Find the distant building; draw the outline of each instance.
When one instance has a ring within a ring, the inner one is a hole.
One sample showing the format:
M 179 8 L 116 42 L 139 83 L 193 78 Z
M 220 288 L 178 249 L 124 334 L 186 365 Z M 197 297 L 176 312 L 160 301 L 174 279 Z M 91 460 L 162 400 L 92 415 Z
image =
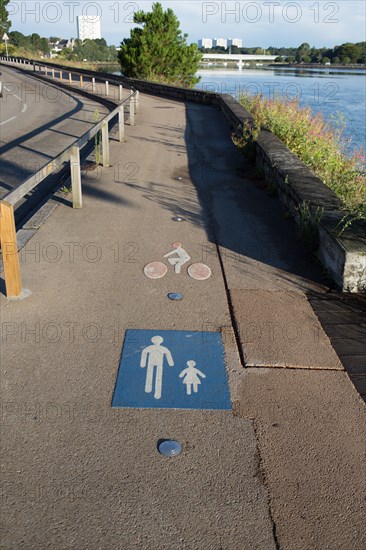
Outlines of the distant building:
M 49 45 L 50 49 L 50 53 L 46 56 L 52 58 L 57 56 L 63 49 L 67 48 L 72 49 L 74 48 L 75 42 L 73 38 L 69 39 L 61 39 L 54 41 L 48 40 Z
M 89 39 L 93 40 L 101 38 L 100 21 L 100 16 L 77 16 L 77 31 L 78 39 L 82 40 Z
M 202 38 L 198 40 L 198 47 L 201 48 L 211 49 L 212 47 L 212 43 L 213 43 L 212 39 L 208 38 Z
M 213 47 L 222 47 L 226 49 L 228 45 L 228 43 L 227 39 L 221 38 L 214 38 L 213 41 Z
M 233 46 L 237 46 L 238 48 L 242 48 L 242 43 L 243 43 L 242 39 L 236 38 L 229 38 L 228 41 L 228 47 Z

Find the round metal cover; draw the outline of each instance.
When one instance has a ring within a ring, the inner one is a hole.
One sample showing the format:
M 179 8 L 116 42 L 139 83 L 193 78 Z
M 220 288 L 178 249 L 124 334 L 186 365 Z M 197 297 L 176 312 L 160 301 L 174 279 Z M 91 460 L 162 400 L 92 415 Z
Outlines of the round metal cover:
M 158 450 L 161 455 L 168 457 L 172 457 L 176 456 L 180 454 L 182 450 L 182 446 L 178 441 L 172 440 L 164 440 L 158 444 Z
M 170 300 L 181 300 L 183 297 L 183 295 L 179 293 L 170 293 L 167 295 Z
M 151 262 L 144 267 L 144 273 L 148 278 L 153 279 L 158 279 L 164 277 L 167 272 L 167 266 L 161 262 Z
M 172 220 L 177 222 L 181 222 L 185 221 L 184 218 L 183 218 L 179 216 L 174 216 L 172 219 Z
M 188 273 L 190 277 L 196 280 L 204 280 L 208 279 L 211 275 L 211 270 L 207 265 L 200 263 L 197 263 L 190 265 L 188 269 Z

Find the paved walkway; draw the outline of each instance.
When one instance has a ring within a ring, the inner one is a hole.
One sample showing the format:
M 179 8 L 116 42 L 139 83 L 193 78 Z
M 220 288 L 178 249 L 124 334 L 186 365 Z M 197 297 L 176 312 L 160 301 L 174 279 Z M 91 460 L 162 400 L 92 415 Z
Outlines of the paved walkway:
M 127 128 L 127 143 L 111 142 L 112 168 L 88 171 L 83 180 L 84 208 L 76 211 L 63 202 L 21 251 L 23 284 L 32 291 L 31 297 L 18 303 L 1 297 L 2 348 L 1 357 L 3 408 L 3 548 L 29 548 L 181 550 L 323 549 L 361 550 L 366 547 L 365 518 L 365 407 L 310 304 L 308 296 L 326 296 L 327 288 L 321 272 L 297 238 L 295 226 L 231 143 L 229 130 L 221 114 L 213 108 L 141 96 L 137 126 Z M 126 329 L 221 331 L 233 411 L 110 408 Z M 178 276 L 163 257 L 179 241 L 194 261 L 210 266 L 213 275 L 205 281 L 191 280 L 184 267 Z M 183 444 L 183 454 L 171 459 L 163 458 L 156 449 L 158 439 L 175 438 Z M 169 269 L 165 277 L 154 281 L 144 276 L 144 266 L 153 261 L 165 262 Z M 183 301 L 169 301 L 167 293 L 183 293 Z M 186 221 L 172 221 L 178 215 Z

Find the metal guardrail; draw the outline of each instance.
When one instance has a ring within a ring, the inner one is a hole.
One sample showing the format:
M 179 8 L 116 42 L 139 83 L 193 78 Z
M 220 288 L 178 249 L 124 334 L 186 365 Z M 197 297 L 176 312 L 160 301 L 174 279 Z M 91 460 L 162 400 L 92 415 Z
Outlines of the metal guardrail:
M 102 161 L 103 167 L 109 167 L 109 121 L 118 115 L 119 141 L 123 143 L 125 136 L 124 105 L 129 101 L 129 125 L 135 125 L 135 115 L 138 110 L 139 92 L 133 89 L 128 97 L 122 100 L 122 86 L 119 84 L 119 99 L 121 103 L 100 121 L 52 160 L 40 169 L 7 193 L 0 202 L 0 238 L 5 278 L 6 293 L 7 297 L 19 297 L 22 293 L 22 289 L 14 213 L 14 206 L 17 202 L 38 185 L 65 162 L 70 162 L 73 208 L 82 208 L 82 193 L 80 163 L 80 151 L 98 132 L 102 131 Z M 83 76 L 76 72 L 65 71 L 48 67 L 47 65 L 16 58 L 8 58 L 1 56 L 0 61 L 10 63 L 33 65 L 35 71 L 39 66 L 39 71 L 45 70 L 46 77 L 50 68 L 52 78 L 63 80 L 63 73 L 67 72 L 69 81 L 73 82 L 73 75 L 79 76 L 80 87 L 83 87 Z M 109 92 L 109 81 L 104 81 L 107 96 Z M 92 91 L 96 90 L 95 78 L 92 78 Z

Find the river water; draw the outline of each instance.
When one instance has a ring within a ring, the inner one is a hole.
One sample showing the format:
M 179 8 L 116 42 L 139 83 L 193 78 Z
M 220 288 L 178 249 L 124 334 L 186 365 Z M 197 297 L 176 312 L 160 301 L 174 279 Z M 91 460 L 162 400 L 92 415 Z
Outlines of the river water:
M 345 124 L 345 130 L 344 135 L 349 142 L 350 150 L 365 146 L 366 140 L 366 69 L 355 70 L 326 68 L 322 69 L 252 68 L 239 69 L 211 68 L 199 70 L 201 80 L 196 89 L 232 94 L 237 100 L 242 93 L 259 94 L 271 98 L 277 96 L 285 100 L 298 98 L 301 106 L 310 106 L 314 113 L 321 112 L 327 121 L 332 122 L 332 117 L 343 117 Z

